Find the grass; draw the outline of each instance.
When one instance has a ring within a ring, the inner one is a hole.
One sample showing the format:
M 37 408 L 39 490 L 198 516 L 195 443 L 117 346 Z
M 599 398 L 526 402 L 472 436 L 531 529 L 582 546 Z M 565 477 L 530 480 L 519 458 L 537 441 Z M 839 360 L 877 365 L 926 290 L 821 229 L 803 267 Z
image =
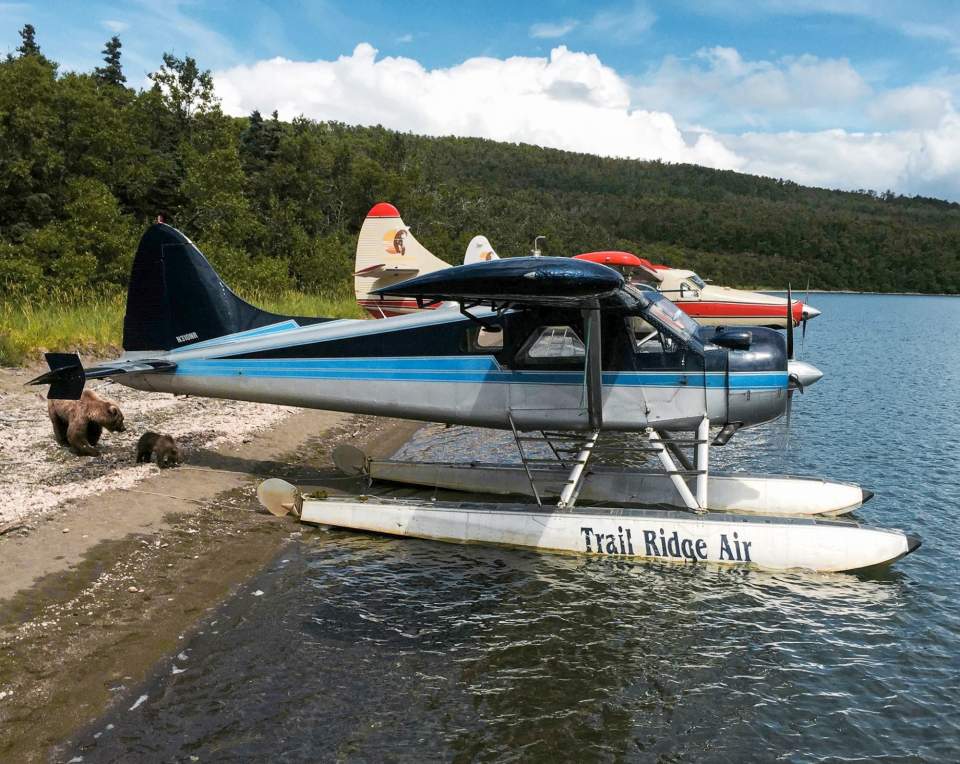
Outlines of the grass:
M 118 353 L 121 347 L 123 318 L 126 299 L 123 293 L 102 295 L 54 290 L 46 294 L 4 299 L 0 304 L 0 365 L 14 366 L 37 360 L 44 351 L 79 352 L 88 357 L 103 356 Z M 241 296 L 268 311 L 290 315 L 347 318 L 362 318 L 364 314 L 356 303 L 352 292 L 343 291 L 331 294 L 319 294 L 287 290 L 278 294 L 246 293 Z
M 242 293 L 242 297 L 251 303 L 268 311 L 288 315 L 313 317 L 320 316 L 338 318 L 365 318 L 366 314 L 357 303 L 352 289 L 329 294 L 319 293 L 310 293 L 291 289 L 278 294 Z

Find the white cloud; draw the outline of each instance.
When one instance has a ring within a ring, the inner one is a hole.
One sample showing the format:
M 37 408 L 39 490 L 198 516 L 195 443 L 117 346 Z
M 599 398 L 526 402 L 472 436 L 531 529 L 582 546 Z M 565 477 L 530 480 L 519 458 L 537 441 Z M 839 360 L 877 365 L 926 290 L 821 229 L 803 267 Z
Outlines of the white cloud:
M 921 85 L 914 85 L 888 91 L 878 96 L 868 107 L 868 112 L 875 122 L 884 126 L 897 127 L 934 128 L 939 125 L 946 116 L 954 111 L 950 92 L 944 88 Z
M 668 113 L 630 108 L 630 91 L 626 81 L 592 54 L 573 52 L 562 46 L 554 48 L 548 58 L 512 57 L 507 59 L 473 58 L 451 68 L 427 70 L 411 58 L 395 57 L 376 59 L 377 50 L 364 42 L 349 55 L 330 61 L 296 62 L 279 58 L 217 72 L 214 79 L 225 110 L 234 114 L 247 114 L 255 108 L 266 114 L 276 108 L 285 119 L 302 114 L 317 119 L 386 126 L 431 135 L 466 135 L 623 157 L 654 158 L 719 167 L 736 167 L 740 160 L 708 133 L 685 136 Z
M 894 190 L 901 193 L 960 198 L 960 116 L 950 113 L 931 129 L 865 133 L 830 130 L 814 132 L 749 133 L 724 137 L 724 144 L 747 159 L 740 168 L 748 173 L 788 178 L 807 185 L 856 189 Z
M 128 22 L 112 19 L 106 19 L 102 21 L 102 25 L 107 29 L 117 34 L 126 30 L 129 26 Z
M 871 93 L 871 88 L 846 59 L 822 59 L 809 55 L 785 57 L 775 61 L 747 61 L 733 48 L 716 46 L 699 50 L 690 61 L 668 56 L 657 69 L 635 80 L 634 99 L 638 105 L 670 112 L 682 120 L 694 122 L 705 121 L 719 129 L 741 129 L 745 127 L 776 128 L 784 124 L 813 128 L 837 125 L 836 119 L 848 109 L 858 115 L 858 107 Z
M 790 179 L 803 184 L 848 189 L 866 188 L 960 198 L 960 122 L 946 86 L 918 86 L 875 94 L 844 59 L 824 60 L 807 55 L 774 62 L 749 62 L 731 48 L 714 48 L 702 51 L 693 70 L 684 62 L 663 63 L 672 76 L 658 81 L 660 88 L 684 86 L 688 99 L 636 102 L 637 89 L 595 55 L 555 47 L 548 57 L 472 58 L 450 68 L 426 69 L 418 61 L 404 57 L 377 58 L 377 51 L 366 42 L 339 59 L 301 62 L 278 58 L 214 72 L 216 86 L 226 112 L 239 115 L 277 110 L 286 119 L 302 114 L 312 118 L 386 127 L 428 135 L 460 135 L 527 143 L 603 155 L 690 163 Z M 737 108 L 761 118 L 772 111 L 841 113 L 847 100 L 871 114 L 883 130 L 819 129 L 728 129 L 722 132 L 688 127 L 699 110 L 687 102 L 709 97 L 719 88 L 729 91 L 714 97 L 713 108 Z
M 536 23 L 531 26 L 529 32 L 530 36 L 534 38 L 547 39 L 561 38 L 575 29 L 579 23 L 576 19 L 565 19 L 561 21 Z
M 397 42 L 406 44 L 408 43 L 412 43 L 415 37 L 410 33 L 406 33 L 397 38 Z

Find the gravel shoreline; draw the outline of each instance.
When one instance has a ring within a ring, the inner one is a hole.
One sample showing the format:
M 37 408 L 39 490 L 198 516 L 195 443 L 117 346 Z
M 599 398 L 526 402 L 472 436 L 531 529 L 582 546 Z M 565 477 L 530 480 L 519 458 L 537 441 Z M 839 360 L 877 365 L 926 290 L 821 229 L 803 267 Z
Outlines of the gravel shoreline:
M 118 402 L 125 417 L 126 432 L 119 433 L 103 432 L 100 457 L 79 457 L 55 442 L 46 408 L 46 401 L 40 388 L 25 387 L 24 383 L 41 371 L 40 369 L 0 369 L 0 493 L 5 499 L 0 505 L 0 529 L 28 530 L 46 515 L 84 497 L 112 489 L 132 487 L 159 471 L 155 464 L 136 464 L 135 454 L 138 438 L 149 429 L 173 436 L 179 445 L 186 464 L 198 450 L 248 442 L 253 434 L 275 426 L 298 410 L 292 407 L 139 391 L 109 382 L 90 384 L 91 389 Z

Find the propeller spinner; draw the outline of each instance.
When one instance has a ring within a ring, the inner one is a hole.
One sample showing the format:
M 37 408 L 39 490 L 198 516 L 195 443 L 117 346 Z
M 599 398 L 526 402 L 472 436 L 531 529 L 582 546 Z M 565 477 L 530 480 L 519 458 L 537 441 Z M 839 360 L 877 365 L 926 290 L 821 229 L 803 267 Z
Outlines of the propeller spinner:
M 795 351 L 792 290 L 788 283 L 787 294 L 787 335 L 786 339 L 788 364 L 788 373 L 791 391 L 797 388 L 802 394 L 806 387 L 815 383 L 823 377 L 823 373 L 816 367 L 808 362 L 800 361 L 795 358 Z M 811 317 L 819 315 L 820 311 L 805 305 L 804 312 L 811 311 Z M 805 314 L 804 320 L 804 329 L 807 318 Z

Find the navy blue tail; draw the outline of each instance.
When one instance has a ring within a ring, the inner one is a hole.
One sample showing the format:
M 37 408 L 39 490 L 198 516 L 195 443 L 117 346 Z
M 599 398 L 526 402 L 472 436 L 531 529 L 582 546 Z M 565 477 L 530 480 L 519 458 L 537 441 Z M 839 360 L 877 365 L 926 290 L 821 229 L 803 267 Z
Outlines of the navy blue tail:
M 285 316 L 264 311 L 248 303 L 233 293 L 194 244 L 181 232 L 167 224 L 154 224 L 145 233 L 140 241 L 131 272 L 124 323 L 123 349 L 127 351 L 156 351 L 185 347 L 191 344 L 292 319 L 303 325 L 321 322 L 331 319 Z

